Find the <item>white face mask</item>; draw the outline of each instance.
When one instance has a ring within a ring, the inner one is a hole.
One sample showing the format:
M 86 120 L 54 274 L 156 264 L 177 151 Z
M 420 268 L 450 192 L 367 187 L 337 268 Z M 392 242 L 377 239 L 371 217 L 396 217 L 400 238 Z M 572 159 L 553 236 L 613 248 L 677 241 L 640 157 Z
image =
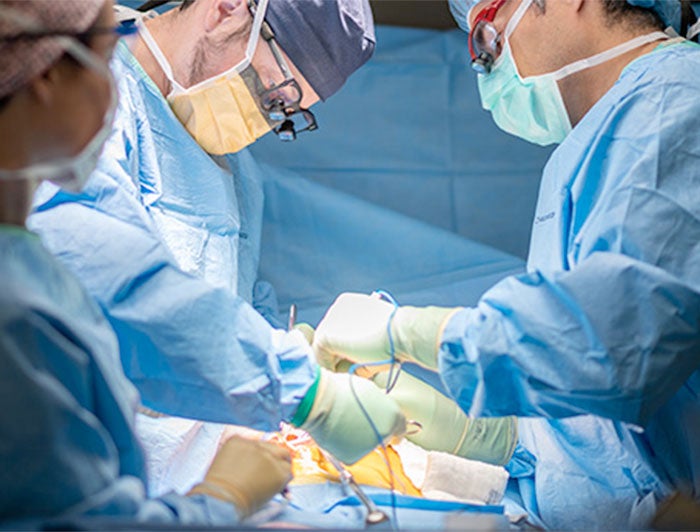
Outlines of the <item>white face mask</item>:
M 84 66 L 97 72 L 109 80 L 110 88 L 110 103 L 104 117 L 102 125 L 92 138 L 76 157 L 64 157 L 39 163 L 15 170 L 8 170 L 0 169 L 0 180 L 28 180 L 36 182 L 48 179 L 61 188 L 71 192 L 78 192 L 82 190 L 91 174 L 95 169 L 103 147 L 110 134 L 117 103 L 117 91 L 110 70 L 103 60 L 85 46 L 75 39 L 67 37 L 60 37 L 68 40 L 66 52 L 70 54 Z
M 562 142 L 571 130 L 571 123 L 558 86 L 558 81 L 579 71 L 596 66 L 646 44 L 661 39 L 666 39 L 668 35 L 658 31 L 638 37 L 593 56 L 572 63 L 554 72 L 522 78 L 514 61 L 509 41 L 510 36 L 534 0 L 523 0 L 509 21 L 504 34 L 504 48 L 488 74 L 478 74 L 478 86 L 483 108 L 490 111 L 496 124 L 503 130 L 526 140 L 543 146 Z

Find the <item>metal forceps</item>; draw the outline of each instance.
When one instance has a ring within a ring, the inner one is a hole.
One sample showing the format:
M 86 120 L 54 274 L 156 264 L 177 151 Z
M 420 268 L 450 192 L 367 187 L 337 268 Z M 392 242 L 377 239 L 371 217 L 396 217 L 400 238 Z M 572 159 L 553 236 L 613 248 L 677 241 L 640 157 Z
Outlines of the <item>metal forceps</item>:
M 367 514 L 364 522 L 368 525 L 378 524 L 389 520 L 388 515 L 378 508 L 375 504 L 364 492 L 360 486 L 355 480 L 351 472 L 338 460 L 332 455 L 325 450 L 321 449 L 322 454 L 334 467 L 338 472 L 343 485 L 350 488 L 360 500 L 367 509 Z

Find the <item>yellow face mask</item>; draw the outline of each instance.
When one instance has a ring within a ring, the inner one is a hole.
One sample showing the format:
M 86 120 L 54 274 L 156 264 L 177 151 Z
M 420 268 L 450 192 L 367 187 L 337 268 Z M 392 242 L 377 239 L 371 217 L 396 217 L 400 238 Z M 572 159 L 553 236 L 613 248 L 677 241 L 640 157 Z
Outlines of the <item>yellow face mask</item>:
M 219 77 L 208 87 L 182 94 L 168 95 L 168 100 L 174 113 L 200 146 L 210 154 L 219 155 L 240 151 L 271 130 L 277 123 L 266 118 L 242 76 Z
M 175 115 L 202 148 L 210 154 L 219 155 L 238 152 L 274 128 L 279 122 L 270 120 L 260 105 L 257 95 L 262 85 L 255 70 L 250 64 L 259 40 L 261 27 L 267 6 L 267 0 L 261 0 L 254 18 L 245 58 L 237 65 L 225 72 L 188 88 L 183 87 L 175 81 L 170 65 L 145 25 L 140 23 L 140 35 L 171 83 L 172 89 L 167 99 Z

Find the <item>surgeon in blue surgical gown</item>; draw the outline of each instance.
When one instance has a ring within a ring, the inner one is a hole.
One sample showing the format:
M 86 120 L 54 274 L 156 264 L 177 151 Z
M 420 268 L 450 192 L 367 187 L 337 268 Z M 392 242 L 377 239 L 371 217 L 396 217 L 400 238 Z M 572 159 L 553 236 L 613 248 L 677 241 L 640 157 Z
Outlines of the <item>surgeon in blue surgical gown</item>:
M 211 422 L 244 425 L 262 430 L 275 430 L 282 420 L 305 426 L 316 438 L 351 462 L 379 443 L 357 404 L 351 398 L 349 382 L 319 369 L 302 334 L 275 329 L 253 307 L 267 314 L 270 290 L 255 281 L 261 234 L 262 194 L 258 168 L 244 148 L 273 129 L 281 136 L 310 135 L 316 121 L 307 106 L 331 96 L 374 50 L 373 20 L 366 0 L 261 0 L 254 2 L 195 0 L 138 23 L 139 35 L 118 44 L 111 66 L 120 92 L 114 129 L 90 182 L 80 194 L 71 194 L 46 184 L 38 191 L 29 226 L 39 233 L 49 249 L 78 277 L 102 308 L 118 335 L 124 371 L 140 391 L 145 407 L 161 413 Z M 222 425 L 204 426 L 194 421 L 141 417 L 139 430 L 158 469 L 151 471 L 156 486 L 163 477 L 178 478 L 162 488 L 185 490 L 202 475 L 216 448 Z M 383 437 L 402 430 L 403 421 L 392 401 L 376 392 L 379 428 Z M 202 451 L 187 457 L 178 453 L 196 448 Z M 183 466 L 195 469 L 173 472 L 169 468 Z M 341 424 L 329 418 L 347 415 Z M 364 441 L 352 441 L 344 430 Z
M 544 169 L 534 221 L 526 274 L 506 278 L 485 293 L 475 308 L 397 307 L 374 296 L 348 293 L 340 296 L 327 312 L 313 337 L 317 359 L 332 369 L 347 367 L 347 362 L 370 362 L 394 356 L 436 371 L 456 401 L 471 415 L 519 415 L 520 450 L 511 464 L 509 509 L 525 508 L 534 522 L 556 529 L 623 529 L 647 525 L 659 501 L 676 490 L 700 500 L 700 135 L 700 46 L 663 31 L 667 24 L 679 29 L 680 2 L 669 0 L 629 0 L 625 2 L 510 0 L 474 3 L 454 0 L 453 9 L 459 24 L 472 29 L 469 45 L 483 106 L 503 130 L 541 145 L 559 144 Z
M 173 493 L 158 499 L 147 497 L 144 455 L 134 432 L 134 416 L 140 398 L 122 371 L 115 334 L 100 310 L 76 279 L 45 249 L 39 238 L 24 227 L 34 191 L 41 180 L 50 179 L 67 191 L 79 192 L 91 173 L 111 128 L 116 95 L 108 64 L 117 37 L 111 0 L 70 0 L 48 3 L 38 0 L 4 0 L 0 5 L 0 124 L 0 270 L 0 435 L 0 529 L 38 529 L 50 521 L 62 528 L 77 519 L 90 529 L 113 519 L 142 522 L 234 525 L 280 491 L 291 477 L 290 454 L 270 443 L 233 438 L 222 447 L 206 477 L 218 492 L 208 495 L 204 483 L 187 497 Z

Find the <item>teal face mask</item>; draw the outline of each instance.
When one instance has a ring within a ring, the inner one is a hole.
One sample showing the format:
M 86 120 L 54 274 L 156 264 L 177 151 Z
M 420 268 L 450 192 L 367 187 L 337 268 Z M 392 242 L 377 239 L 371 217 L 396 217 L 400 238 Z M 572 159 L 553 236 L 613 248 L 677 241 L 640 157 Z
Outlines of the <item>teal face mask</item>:
M 554 72 L 522 78 L 519 73 L 513 57 L 509 42 L 509 38 L 533 0 L 523 0 L 509 21 L 505 31 L 503 51 L 494 63 L 490 73 L 478 75 L 478 87 L 483 108 L 491 112 L 494 120 L 500 129 L 531 142 L 544 146 L 562 142 L 571 130 L 571 123 L 558 86 L 558 81 L 574 73 L 600 64 L 650 42 L 667 38 L 666 34 L 658 31 L 641 36 L 588 58 L 574 62 Z

